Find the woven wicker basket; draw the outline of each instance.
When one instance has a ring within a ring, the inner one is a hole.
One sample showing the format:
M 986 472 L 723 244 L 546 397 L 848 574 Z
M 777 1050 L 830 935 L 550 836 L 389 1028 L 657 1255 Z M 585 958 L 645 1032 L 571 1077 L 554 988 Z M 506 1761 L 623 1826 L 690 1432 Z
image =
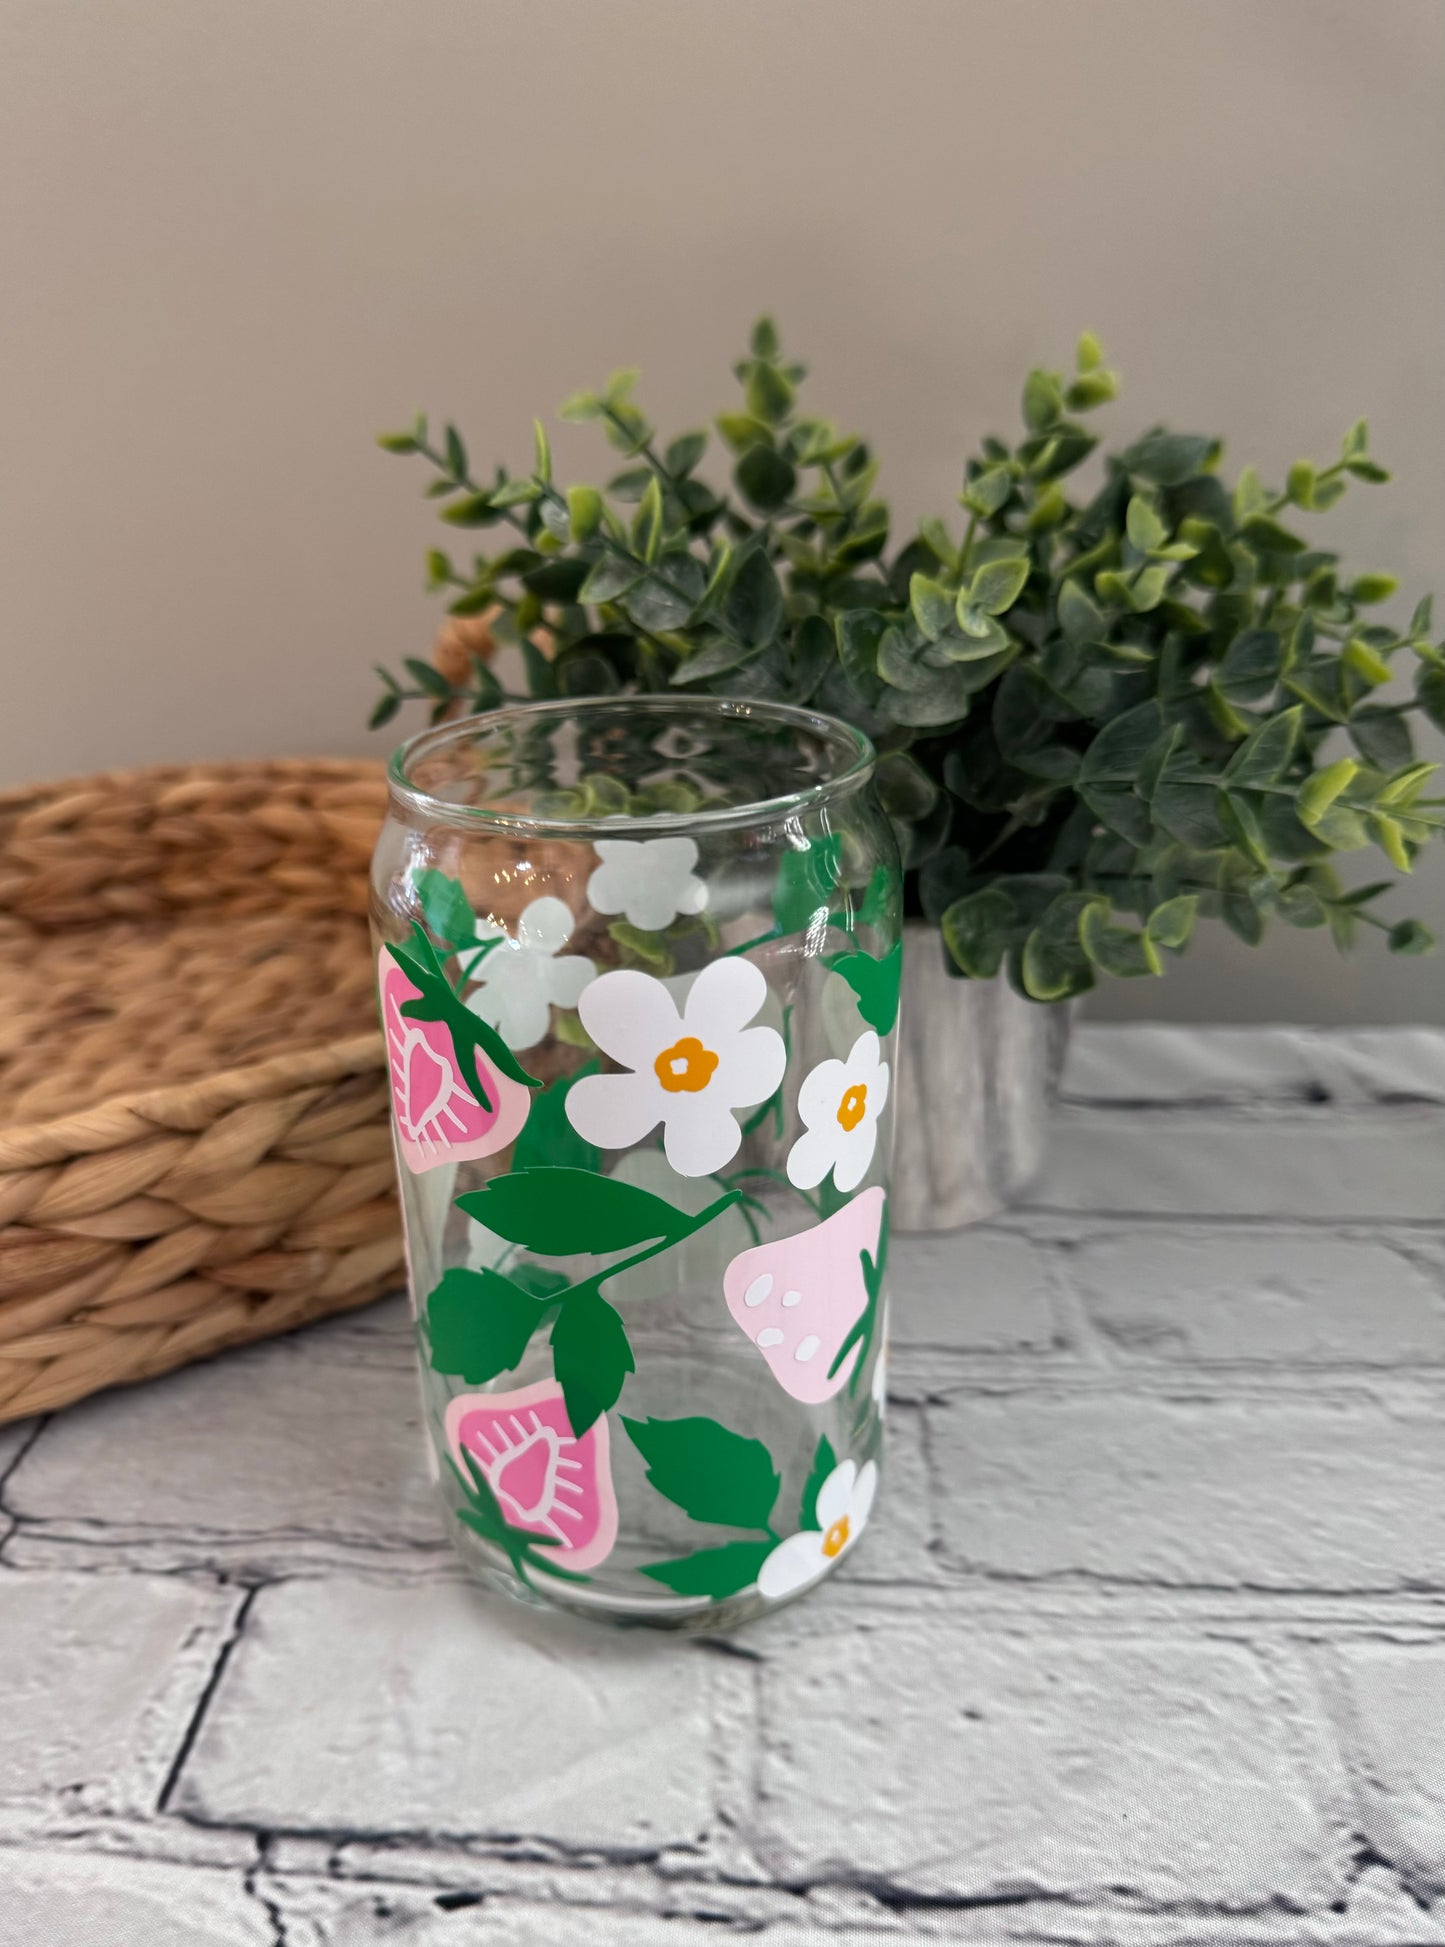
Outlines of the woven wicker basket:
M 144 770 L 0 794 L 0 1422 L 34 1413 L 368 1301 L 401 1281 L 402 1247 L 394 1194 L 386 1083 L 366 927 L 367 866 L 386 800 L 382 770 L 364 762 L 277 762 Z

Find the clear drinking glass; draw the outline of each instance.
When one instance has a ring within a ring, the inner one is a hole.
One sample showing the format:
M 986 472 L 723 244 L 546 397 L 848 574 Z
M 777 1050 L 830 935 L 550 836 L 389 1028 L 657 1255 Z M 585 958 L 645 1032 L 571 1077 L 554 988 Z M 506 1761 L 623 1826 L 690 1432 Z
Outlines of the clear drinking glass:
M 445 726 L 413 739 L 391 762 L 390 813 L 373 864 L 373 920 L 426 1422 L 451 1532 L 480 1580 L 511 1593 L 612 1620 L 698 1628 L 742 1620 L 811 1587 L 854 1545 L 871 1513 L 881 1461 L 892 1067 L 901 967 L 901 877 L 893 833 L 872 792 L 873 749 L 851 726 L 801 710 L 744 702 L 636 697 L 524 705 Z

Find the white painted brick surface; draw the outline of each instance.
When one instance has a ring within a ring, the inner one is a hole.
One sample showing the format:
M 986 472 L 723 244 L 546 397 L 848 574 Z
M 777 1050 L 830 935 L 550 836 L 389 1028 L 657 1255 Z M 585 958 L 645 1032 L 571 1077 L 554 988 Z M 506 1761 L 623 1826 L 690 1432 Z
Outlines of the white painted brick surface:
M 354 1340 L 324 1327 L 186 1369 L 158 1386 L 117 1391 L 89 1399 L 52 1420 L 14 1471 L 4 1495 L 16 1515 L 82 1536 L 92 1527 L 198 1537 L 197 1545 L 181 1551 L 201 1560 L 218 1541 L 260 1537 L 356 1539 L 394 1546 L 441 1544 L 441 1523 L 425 1468 L 419 1392 L 411 1351 L 404 1346 L 379 1358 L 359 1356 Z
M 1325 1032 L 1294 1028 L 1255 1027 L 1199 1029 L 1139 1022 L 1128 1026 L 1086 1025 L 1075 1028 L 1063 1081 L 1064 1095 L 1076 1100 L 1143 1103 L 1300 1101 L 1325 1097 L 1340 1106 L 1397 1098 L 1445 1101 L 1445 1030 L 1404 1027 Z
M 467 1947 L 702 1947 L 740 1934 L 782 1947 L 925 1941 L 1048 1947 L 1423 1947 L 1445 1936 L 1445 1034 L 1083 1029 L 1054 1152 L 1035 1204 L 962 1236 L 895 1243 L 890 1465 L 872 1531 L 830 1587 L 725 1645 L 591 1631 L 467 1591 L 445 1548 L 422 1460 L 409 1319 L 398 1301 L 74 1410 L 0 1434 L 0 1947 L 362 1947 L 394 1940 Z
M 1236 1645 L 1125 1640 L 1090 1644 L 1043 1628 L 1011 1637 L 963 1634 L 936 1616 L 871 1621 L 820 1610 L 761 1630 L 767 1747 L 761 1771 L 759 1814 L 765 1863 L 779 1876 L 886 1882 L 932 1895 L 985 1897 L 1017 1891 L 1102 1897 L 1115 1888 L 1158 1901 L 1255 1902 L 1277 1893 L 1308 1903 L 1328 1897 L 1343 1864 L 1291 1749 L 1291 1737 L 1264 1673 L 1251 1654 Z
M 238 1598 L 235 1592 L 166 1579 L 104 1574 L 25 1575 L 0 1569 L 0 1805 L 29 1801 L 108 1810 L 151 1811 L 216 1657 Z
M 205 1821 L 305 1831 L 418 1832 L 497 1838 L 531 1835 L 568 1845 L 647 1849 L 696 1843 L 711 1817 L 708 1656 L 694 1644 L 642 1635 L 622 1636 L 542 1616 L 451 1584 L 388 1589 L 340 1578 L 271 1588 L 259 1596 L 181 1785 L 180 1806 Z
M 891 1582 L 939 1581 L 946 1572 L 933 1549 L 934 1525 L 932 1482 L 923 1444 L 923 1414 L 919 1408 L 893 1403 L 889 1409 L 882 1490 L 875 1513 L 862 1540 L 837 1571 L 840 1581 Z
M 1016 1233 L 981 1228 L 938 1237 L 904 1236 L 891 1246 L 889 1270 L 892 1299 L 892 1339 L 902 1367 L 914 1370 L 919 1364 L 913 1349 L 945 1347 L 960 1354 L 1039 1353 L 1058 1347 L 1063 1336 L 1050 1288 L 1047 1254 Z
M 1438 1641 L 1353 1643 L 1342 1650 L 1348 1700 L 1346 1742 L 1353 1745 L 1362 1784 L 1365 1831 L 1378 1852 L 1404 1867 L 1420 1892 L 1445 1896 L 1445 1645 Z
M 275 1947 L 277 1936 L 262 1906 L 246 1894 L 240 1873 L 221 1873 L 146 1861 L 0 1849 L 0 1947 Z
M 1126 1360 L 1212 1365 L 1297 1363 L 1302 1365 L 1435 1366 L 1445 1360 L 1445 1282 L 1383 1243 L 1306 1230 L 1262 1235 L 1257 1231 L 1175 1226 L 1165 1235 L 1144 1226 L 1086 1240 L 1069 1257 L 1069 1266 L 1091 1319 L 1116 1353 Z
M 1357 1395 L 1306 1400 L 1162 1398 L 1111 1391 L 1090 1396 L 961 1395 L 927 1412 L 938 1475 L 943 1551 L 948 1560 L 988 1576 L 1074 1575 L 1190 1586 L 1291 1590 L 1445 1590 L 1445 1429 L 1438 1411 L 1393 1413 Z
M 1445 1112 L 1436 1107 L 1365 1108 L 1332 1117 L 1309 1111 L 1231 1117 L 1225 1110 L 1093 1109 L 1065 1106 L 1059 1113 L 1043 1170 L 1027 1197 L 1027 1208 L 1188 1216 L 1298 1217 L 1334 1222 L 1376 1219 L 1445 1221 Z

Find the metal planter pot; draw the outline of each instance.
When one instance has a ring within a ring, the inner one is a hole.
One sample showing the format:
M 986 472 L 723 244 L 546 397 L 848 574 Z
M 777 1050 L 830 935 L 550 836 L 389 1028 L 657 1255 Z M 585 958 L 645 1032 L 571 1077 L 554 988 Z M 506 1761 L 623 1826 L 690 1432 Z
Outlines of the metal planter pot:
M 1022 1192 L 1039 1169 L 1070 1034 L 1072 1010 L 1068 1004 L 1043 1005 L 1022 999 L 1002 976 L 986 982 L 951 976 L 936 928 L 912 921 L 905 928 L 892 1203 L 896 1227 L 915 1232 L 945 1231 L 994 1215 Z

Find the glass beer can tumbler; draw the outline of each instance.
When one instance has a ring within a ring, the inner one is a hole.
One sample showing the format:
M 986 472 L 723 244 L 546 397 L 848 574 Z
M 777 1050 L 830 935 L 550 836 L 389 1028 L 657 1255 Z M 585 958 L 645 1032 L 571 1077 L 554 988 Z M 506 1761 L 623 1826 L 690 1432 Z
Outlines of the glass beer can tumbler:
M 713 699 L 628 697 L 516 706 L 430 730 L 397 752 L 373 877 L 374 941 L 427 1433 L 452 1537 L 479 1580 L 512 1594 L 610 1620 L 680 1628 L 730 1625 L 787 1600 L 823 1578 L 859 1540 L 875 1504 L 882 1445 L 893 1057 L 901 974 L 901 873 L 892 829 L 872 790 L 873 748 L 851 726 L 801 709 Z

